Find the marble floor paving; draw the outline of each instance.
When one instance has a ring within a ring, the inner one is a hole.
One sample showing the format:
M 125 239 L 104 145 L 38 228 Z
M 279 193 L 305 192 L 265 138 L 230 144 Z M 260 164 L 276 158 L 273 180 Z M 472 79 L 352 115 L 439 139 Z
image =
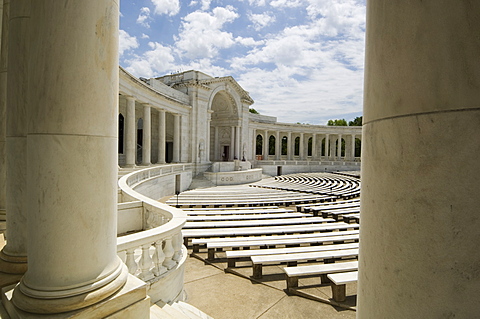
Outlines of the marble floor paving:
M 194 257 L 189 257 L 186 264 L 185 277 L 185 290 L 187 297 L 186 301 L 216 319 L 227 319 L 274 318 L 278 319 L 285 318 L 344 318 L 353 319 L 356 315 L 356 310 L 346 308 L 354 306 L 356 299 L 354 293 L 356 286 L 347 287 L 347 293 L 348 297 L 343 307 L 336 307 L 329 304 L 297 296 L 287 295 L 285 291 L 285 280 L 279 266 L 265 266 L 263 282 L 256 282 L 249 279 L 251 272 L 251 267 L 244 267 L 239 263 L 240 267 L 235 268 L 239 275 L 225 272 L 226 263 L 221 259 L 212 264 L 207 264 L 203 261 Z M 309 278 L 299 280 L 300 290 L 323 299 L 328 300 L 331 296 L 330 287 L 326 285 L 318 286 L 319 278 Z

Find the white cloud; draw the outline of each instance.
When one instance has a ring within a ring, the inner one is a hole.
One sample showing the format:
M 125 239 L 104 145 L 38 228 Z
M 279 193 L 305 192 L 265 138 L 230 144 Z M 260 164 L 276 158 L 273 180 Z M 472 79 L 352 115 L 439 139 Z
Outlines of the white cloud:
M 213 9 L 211 13 L 197 11 L 189 14 L 183 18 L 180 35 L 176 39 L 176 45 L 185 56 L 190 59 L 203 58 L 213 58 L 218 55 L 219 50 L 231 47 L 235 42 L 232 33 L 228 32 L 222 31 L 224 24 L 234 21 L 238 16 L 233 7 L 228 6 L 226 7 L 217 7 Z
M 175 59 L 171 48 L 164 46 L 159 43 L 155 42 L 149 42 L 148 44 L 152 50 L 147 51 L 142 55 L 128 61 L 129 65 L 126 68 L 126 70 L 138 77 L 150 77 L 162 75 L 170 71 L 175 68 L 174 61 Z
M 141 38 L 144 39 L 149 39 L 150 37 L 146 34 L 142 33 Z
M 212 0 L 205 0 L 197 1 L 195 0 L 190 2 L 189 6 L 195 6 L 200 3 L 201 3 L 201 10 L 204 11 L 208 10 L 210 7 L 210 3 L 211 5 Z
M 266 0 L 248 0 L 249 5 L 252 6 L 257 6 L 255 7 L 261 6 L 265 6 L 266 4 Z M 240 0 L 241 2 L 246 1 L 244 0 Z
M 166 14 L 172 16 L 177 14 L 180 10 L 180 4 L 179 0 L 151 0 L 155 7 L 154 12 L 154 13 L 159 15 Z
M 264 44 L 264 41 L 257 41 L 251 37 L 249 37 L 245 38 L 240 36 L 235 38 L 235 42 L 245 46 L 258 46 Z
M 316 21 L 318 28 L 325 34 L 331 36 L 336 36 L 342 34 L 349 36 L 359 37 L 363 37 L 365 26 L 366 9 L 364 5 L 356 0 L 308 0 L 309 4 L 306 9 L 309 16 L 312 20 Z
M 291 8 L 298 7 L 302 5 L 302 0 L 274 0 L 270 2 L 270 5 L 273 7 L 287 8 Z
M 150 9 L 147 7 L 143 7 L 140 9 L 140 13 L 136 21 L 137 23 L 147 28 L 150 28 L 149 22 L 150 18 Z
M 258 31 L 267 26 L 275 22 L 275 16 L 270 12 L 265 12 L 267 13 L 259 14 L 249 14 L 248 17 L 253 24 L 254 30 Z
M 135 36 L 130 36 L 127 32 L 123 30 L 119 30 L 119 55 L 121 56 L 126 51 L 137 48 L 139 45 L 137 40 Z

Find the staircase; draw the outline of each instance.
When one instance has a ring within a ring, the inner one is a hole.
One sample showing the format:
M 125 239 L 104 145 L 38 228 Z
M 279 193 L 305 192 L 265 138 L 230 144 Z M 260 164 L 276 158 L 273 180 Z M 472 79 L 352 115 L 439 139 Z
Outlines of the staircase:
M 193 306 L 184 302 L 180 301 L 172 304 L 173 305 L 166 304 L 162 307 L 156 304 L 152 305 L 150 308 L 150 319 L 214 319 Z

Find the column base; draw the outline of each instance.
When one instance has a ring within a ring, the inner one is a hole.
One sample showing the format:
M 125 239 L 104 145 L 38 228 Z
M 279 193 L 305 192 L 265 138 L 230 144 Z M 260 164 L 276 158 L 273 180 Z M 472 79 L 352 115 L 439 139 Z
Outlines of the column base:
M 120 262 L 118 268 L 108 276 L 100 281 L 95 282 L 84 286 L 75 288 L 68 290 L 50 290 L 46 291 L 33 289 L 27 286 L 23 280 L 16 286 L 13 292 L 13 302 L 15 306 L 27 312 L 42 314 L 52 314 L 73 311 L 85 307 L 93 305 L 102 301 L 117 293 L 126 283 L 128 276 L 128 270 L 126 266 Z
M 2 250 L 1 252 L 0 250 L 0 272 L 7 274 L 22 275 L 27 271 L 27 257 L 23 257 L 11 256 L 7 254 Z
M 52 319 L 75 318 L 81 319 L 94 318 L 149 318 L 150 299 L 147 295 L 147 290 L 145 282 L 129 274 L 125 285 L 116 293 L 102 301 L 74 311 L 52 314 L 39 314 L 27 312 L 18 308 L 12 300 L 13 293 L 16 293 L 15 285 L 3 288 L 1 295 L 3 305 L 12 319 L 22 318 L 23 319 Z M 38 304 L 45 301 L 38 300 Z

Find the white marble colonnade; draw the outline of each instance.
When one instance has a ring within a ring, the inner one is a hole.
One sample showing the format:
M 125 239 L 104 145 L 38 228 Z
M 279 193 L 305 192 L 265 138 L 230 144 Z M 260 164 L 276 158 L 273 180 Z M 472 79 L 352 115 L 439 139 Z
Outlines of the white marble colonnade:
M 355 138 L 361 138 L 361 134 L 353 133 L 344 134 L 342 133 L 318 133 L 287 131 L 280 129 L 252 129 L 253 139 L 253 144 L 252 148 L 255 154 L 256 144 L 256 136 L 261 135 L 263 139 L 262 155 L 264 160 L 272 159 L 279 160 L 313 160 L 317 161 L 326 160 L 330 161 L 334 160 L 355 161 Z M 269 155 L 269 148 L 270 136 L 275 136 L 275 156 Z M 287 137 L 287 154 L 281 154 L 282 150 L 282 141 L 283 137 Z M 297 143 L 294 141 L 298 138 L 298 155 L 295 151 Z M 341 139 L 345 140 L 345 145 L 343 149 Z
M 25 192 L 26 220 L 21 220 L 27 227 L 25 234 L 18 234 L 19 230 L 13 227 L 8 230 L 11 237 L 25 235 L 28 249 L 28 269 L 13 292 L 12 303 L 20 309 L 32 313 L 52 314 L 77 310 L 104 300 L 121 289 L 127 281 L 128 271 L 116 254 L 117 167 L 113 164 L 117 156 L 118 44 L 118 2 L 109 0 L 103 0 L 62 3 L 55 0 L 16 2 L 10 12 L 19 19 L 10 19 L 10 37 L 20 46 L 28 42 L 28 46 L 15 52 L 7 62 L 18 74 L 8 80 L 7 96 L 21 108 L 25 108 L 26 112 L 10 113 L 7 126 L 23 123 L 9 130 L 13 139 L 9 144 L 7 156 L 18 154 L 24 144 L 26 148 L 26 183 L 20 189 Z

